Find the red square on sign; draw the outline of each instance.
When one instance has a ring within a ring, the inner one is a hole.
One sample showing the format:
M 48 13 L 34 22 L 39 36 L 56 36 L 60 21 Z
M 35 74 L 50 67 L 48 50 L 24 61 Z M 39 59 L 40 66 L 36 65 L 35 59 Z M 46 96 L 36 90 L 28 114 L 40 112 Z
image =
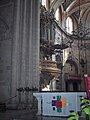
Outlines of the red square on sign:
M 56 102 L 56 108 L 62 108 L 62 102 Z

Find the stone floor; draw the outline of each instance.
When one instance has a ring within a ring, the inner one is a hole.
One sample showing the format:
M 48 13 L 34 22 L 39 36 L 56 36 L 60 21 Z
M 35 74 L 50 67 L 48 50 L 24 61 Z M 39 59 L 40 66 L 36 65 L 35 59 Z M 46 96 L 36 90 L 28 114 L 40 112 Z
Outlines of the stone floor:
M 0 120 L 67 120 L 67 118 L 63 117 L 57 117 L 43 116 L 39 116 L 35 113 L 38 113 L 34 110 L 7 110 L 6 112 L 0 113 Z M 84 120 L 86 119 L 82 117 L 81 119 L 80 117 L 80 120 Z
M 38 113 L 34 110 L 35 111 L 27 110 L 8 110 L 8 111 L 1 113 L 0 114 L 0 120 L 68 120 L 66 118 L 54 117 L 38 116 L 36 113 Z

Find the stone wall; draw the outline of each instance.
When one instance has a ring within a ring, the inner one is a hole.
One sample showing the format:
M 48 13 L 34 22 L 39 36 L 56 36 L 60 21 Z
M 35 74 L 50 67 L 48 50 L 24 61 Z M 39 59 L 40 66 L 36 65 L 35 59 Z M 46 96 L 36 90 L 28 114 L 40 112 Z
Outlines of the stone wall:
M 40 4 L 39 0 L 5 0 L 7 1 L 3 1 L 0 7 L 0 67 L 0 101 L 2 101 L 6 100 L 6 102 L 13 103 L 21 103 L 19 102 L 27 103 L 27 98 L 29 102 L 32 102 L 32 96 L 33 90 L 32 92 L 28 92 L 28 98 L 27 97 L 27 92 L 25 92 L 25 88 L 28 87 L 31 91 L 34 87 L 35 88 L 39 89 L 39 38 L 40 40 L 39 36 L 40 26 L 39 28 L 40 22 Z M 19 94 L 20 93 L 16 90 L 20 88 L 23 88 L 24 92 Z M 13 98 L 11 99 L 9 101 L 9 98 Z M 8 98 L 8 102 L 7 100 Z
M 12 62 L 11 63 L 12 56 L 12 32 L 13 28 L 12 30 L 13 20 L 13 3 L 11 2 L 6 3 L 8 4 L 4 4 L 5 0 L 1 5 L 0 3 L 0 101 L 3 101 L 10 97 L 11 91 L 11 70 L 12 64 L 11 66 Z

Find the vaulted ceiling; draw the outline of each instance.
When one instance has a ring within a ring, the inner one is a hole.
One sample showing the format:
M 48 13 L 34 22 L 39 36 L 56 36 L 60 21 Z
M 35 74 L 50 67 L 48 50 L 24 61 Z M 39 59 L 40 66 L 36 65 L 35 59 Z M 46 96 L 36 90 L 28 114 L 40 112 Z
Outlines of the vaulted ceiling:
M 53 8 L 55 12 L 57 9 L 58 8 L 62 9 L 61 10 L 61 14 L 64 15 L 65 18 L 65 12 L 67 13 L 66 16 L 67 14 L 66 18 L 68 16 L 74 17 L 77 21 L 79 18 L 79 14 L 80 16 L 83 20 L 85 23 L 86 25 L 88 23 L 89 25 L 90 21 L 89 23 L 90 19 L 90 0 L 54 0 L 51 5 L 51 10 Z

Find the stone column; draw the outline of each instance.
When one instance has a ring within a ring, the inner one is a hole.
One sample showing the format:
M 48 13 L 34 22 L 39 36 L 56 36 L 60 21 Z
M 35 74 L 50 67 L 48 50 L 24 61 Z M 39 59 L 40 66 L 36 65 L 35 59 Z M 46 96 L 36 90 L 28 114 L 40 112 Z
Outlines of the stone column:
M 40 7 L 39 0 L 35 1 L 37 0 L 31 0 L 30 4 L 30 8 L 32 8 L 30 11 L 30 25 L 29 29 L 30 27 L 29 36 L 29 50 L 28 54 L 29 58 L 29 79 L 28 84 L 33 87 L 37 87 L 38 89 L 39 85 L 38 81 L 39 79 L 39 45 L 40 39 L 39 41 L 40 37 L 39 35 L 40 31 Z
M 38 88 L 39 90 L 39 50 L 40 36 L 39 37 L 40 31 L 40 5 L 39 0 L 30 0 L 30 18 L 29 23 L 30 21 L 29 27 L 30 31 L 29 32 L 28 47 L 29 45 L 28 49 L 29 47 L 28 52 L 28 57 L 29 55 L 28 60 L 28 74 L 27 72 L 28 80 L 28 84 L 30 87 L 31 88 Z M 33 91 L 32 91 L 29 96 L 30 98 L 30 104 L 33 100 L 32 95 Z
M 72 91 L 73 91 L 73 84 L 71 82 L 69 85 L 69 90 Z
M 13 30 L 14 28 L 13 32 L 13 36 L 12 49 L 12 87 L 11 92 L 12 92 L 11 96 L 13 96 L 17 94 L 17 93 L 16 89 L 20 86 L 18 86 L 20 79 L 20 63 L 21 65 L 20 60 L 20 39 L 19 41 L 20 35 L 19 37 L 20 33 L 20 0 L 16 0 L 14 7 L 14 22 L 13 27 L 14 25 Z M 17 96 L 16 99 L 11 100 L 15 103 L 17 100 Z
M 61 86 L 62 90 L 62 91 L 66 91 L 66 86 L 65 79 L 64 68 L 63 71 L 61 75 L 61 84 L 62 88 Z
M 40 38 L 39 34 L 40 30 L 40 1 L 38 0 L 16 0 L 14 4 L 15 4 L 14 7 L 14 27 L 13 38 L 13 42 L 12 47 L 13 45 L 12 56 L 12 95 L 19 93 L 15 90 L 18 88 L 23 88 L 28 87 L 32 89 L 37 87 L 39 90 L 39 42 Z M 24 94 L 26 93 L 24 92 L 25 93 L 21 95 L 21 101 L 24 102 L 25 102 L 27 98 L 24 98 L 28 96 Z M 31 93 L 28 99 L 32 99 L 32 91 Z M 14 99 L 13 101 L 15 104 L 15 100 L 17 102 L 18 99 Z
M 52 83 L 52 87 L 53 91 L 56 91 L 56 80 L 53 80 Z

